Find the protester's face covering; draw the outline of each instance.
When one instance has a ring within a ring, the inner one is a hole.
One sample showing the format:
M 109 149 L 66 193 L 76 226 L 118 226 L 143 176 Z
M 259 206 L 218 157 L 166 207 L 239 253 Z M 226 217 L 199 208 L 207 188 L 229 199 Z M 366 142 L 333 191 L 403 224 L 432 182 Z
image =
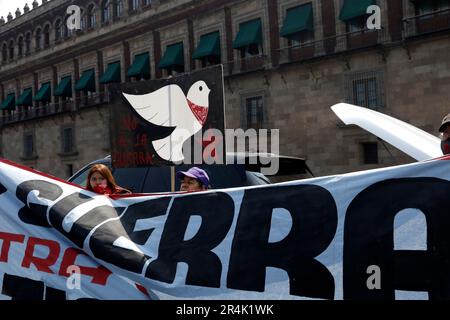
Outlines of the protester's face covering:
M 450 154 L 450 137 L 449 139 L 441 141 L 441 149 L 444 155 Z
M 450 154 L 450 126 L 449 124 L 445 124 L 443 128 L 442 127 L 440 128 L 441 132 L 441 149 L 444 155 Z

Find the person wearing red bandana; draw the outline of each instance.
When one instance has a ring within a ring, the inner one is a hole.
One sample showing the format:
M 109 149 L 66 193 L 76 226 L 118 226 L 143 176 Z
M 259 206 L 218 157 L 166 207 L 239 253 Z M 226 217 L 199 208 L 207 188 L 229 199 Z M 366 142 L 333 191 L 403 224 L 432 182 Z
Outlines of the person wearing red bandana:
M 119 186 L 117 184 L 109 168 L 102 164 L 98 164 L 93 166 L 90 170 L 88 175 L 86 189 L 97 193 L 106 195 L 123 194 L 130 194 L 130 191 Z

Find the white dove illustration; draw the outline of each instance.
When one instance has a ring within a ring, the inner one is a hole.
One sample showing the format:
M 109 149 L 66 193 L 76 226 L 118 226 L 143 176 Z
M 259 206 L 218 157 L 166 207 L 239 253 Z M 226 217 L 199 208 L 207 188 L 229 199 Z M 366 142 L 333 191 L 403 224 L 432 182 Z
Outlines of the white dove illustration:
M 196 81 L 190 88 L 186 97 L 180 87 L 174 84 L 168 85 L 148 94 L 140 95 L 134 95 L 122 93 L 127 100 L 140 116 L 149 122 L 159 126 L 170 127 L 175 127 L 172 134 L 162 139 L 156 140 L 152 142 L 154 148 L 158 155 L 163 159 L 174 162 L 180 162 L 184 160 L 182 149 L 184 142 L 200 130 L 201 130 L 207 119 L 209 107 L 209 96 L 210 90 L 204 81 Z

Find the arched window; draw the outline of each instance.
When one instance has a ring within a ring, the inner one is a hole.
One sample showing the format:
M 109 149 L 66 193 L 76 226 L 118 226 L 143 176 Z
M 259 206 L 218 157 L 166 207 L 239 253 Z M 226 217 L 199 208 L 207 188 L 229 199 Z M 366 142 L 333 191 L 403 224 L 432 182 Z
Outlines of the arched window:
M 140 5 L 140 0 L 131 0 L 130 3 L 131 12 L 132 11 L 134 11 L 138 9 Z
M 40 49 L 41 47 L 42 34 L 41 34 L 42 32 L 40 28 L 38 28 L 35 35 L 35 47 L 36 49 Z
M 115 17 L 121 17 L 123 14 L 124 5 L 123 0 L 116 0 L 115 3 L 115 9 L 114 11 Z
M 25 54 L 29 54 L 31 50 L 31 34 L 30 32 L 26 34 L 25 41 Z
M 71 37 L 73 33 L 76 30 L 69 29 L 67 25 L 67 22 L 70 17 L 71 16 L 66 16 L 64 19 L 63 29 L 64 31 L 64 38 Z
M 90 4 L 87 11 L 87 27 L 90 28 L 95 28 L 96 24 L 96 12 L 94 4 Z
M 22 57 L 24 52 L 23 51 L 24 41 L 22 36 L 20 36 L 18 40 L 18 57 Z
M 101 9 L 102 13 L 102 23 L 106 23 L 109 22 L 110 18 L 110 1 L 106 0 L 108 1 L 103 1 Z
M 86 29 L 86 15 L 84 11 L 84 9 L 81 9 L 80 13 L 81 17 L 80 24 L 80 31 L 82 31 Z
M 44 28 L 44 47 L 49 47 L 50 45 L 50 26 L 48 25 L 47 24 Z
M 54 32 L 55 40 L 56 41 L 57 41 L 61 40 L 62 36 L 61 24 L 61 20 L 59 19 L 58 19 L 55 24 Z
M 12 60 L 14 59 L 14 41 L 12 40 L 10 40 L 9 45 L 9 59 Z
M 8 50 L 7 45 L 5 42 L 2 47 L 2 62 L 7 62 L 8 58 Z

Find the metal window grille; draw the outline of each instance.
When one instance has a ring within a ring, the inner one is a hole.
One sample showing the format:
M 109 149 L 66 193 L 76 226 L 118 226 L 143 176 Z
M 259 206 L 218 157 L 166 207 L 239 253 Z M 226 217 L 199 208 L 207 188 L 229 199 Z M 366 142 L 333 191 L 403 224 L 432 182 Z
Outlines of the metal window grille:
M 24 137 L 24 157 L 27 158 L 31 158 L 34 154 L 34 138 L 32 134 L 26 134 Z
M 262 96 L 255 97 L 251 97 L 246 99 L 245 105 L 246 111 L 246 128 L 259 129 L 264 128 L 265 124 L 264 109 L 264 100 Z
M 360 72 L 352 74 L 346 76 L 345 82 L 346 102 L 352 104 L 359 106 L 377 110 L 384 107 L 385 103 L 384 76 L 382 70 L 373 70 L 375 71 Z
M 362 144 L 363 148 L 363 163 L 366 164 L 377 164 L 379 163 L 378 152 L 378 145 L 375 141 L 374 143 L 364 143 Z
M 71 128 L 64 128 L 63 131 L 63 153 L 69 153 L 73 151 L 73 129 Z

